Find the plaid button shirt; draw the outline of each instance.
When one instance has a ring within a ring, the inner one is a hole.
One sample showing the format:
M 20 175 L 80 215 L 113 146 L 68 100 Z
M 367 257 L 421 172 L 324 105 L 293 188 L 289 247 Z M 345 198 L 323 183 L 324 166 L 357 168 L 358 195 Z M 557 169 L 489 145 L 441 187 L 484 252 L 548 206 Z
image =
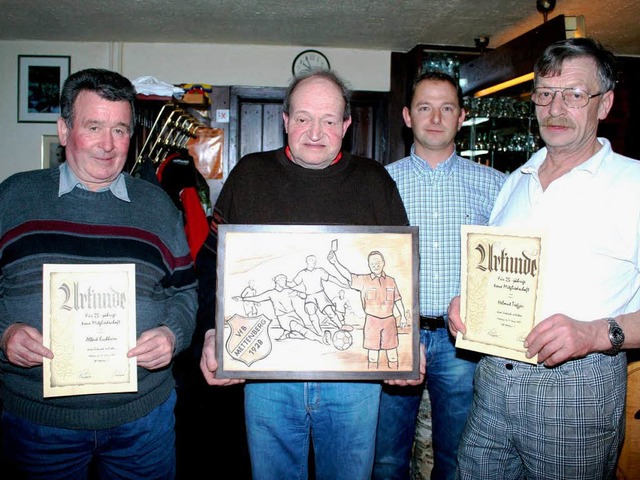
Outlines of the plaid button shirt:
M 397 184 L 411 225 L 419 227 L 419 286 L 420 316 L 439 316 L 445 314 L 450 300 L 460 293 L 461 224 L 486 225 L 499 190 L 506 179 L 506 175 L 494 169 L 458 156 L 454 152 L 449 159 L 432 169 L 427 162 L 416 155 L 412 145 L 411 155 L 385 166 Z

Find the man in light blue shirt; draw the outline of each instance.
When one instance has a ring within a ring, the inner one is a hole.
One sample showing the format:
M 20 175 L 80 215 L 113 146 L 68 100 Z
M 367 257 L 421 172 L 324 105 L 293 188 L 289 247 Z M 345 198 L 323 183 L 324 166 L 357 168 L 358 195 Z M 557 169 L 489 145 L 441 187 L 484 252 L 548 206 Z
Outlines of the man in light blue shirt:
M 438 72 L 425 72 L 414 84 L 410 104 L 403 109 L 405 124 L 413 130 L 414 141 L 410 156 L 389 164 L 386 168 L 396 182 L 411 224 L 419 227 L 420 338 L 427 354 L 426 386 L 431 403 L 432 414 L 434 461 L 432 479 L 454 479 L 457 447 L 473 397 L 473 379 L 477 358 L 472 352 L 457 351 L 446 327 L 446 313 L 449 302 L 460 290 L 461 224 L 487 224 L 495 200 L 506 176 L 496 170 L 463 158 L 455 154 L 455 138 L 465 118 L 461 89 L 451 76 Z M 374 480 L 408 479 L 417 415 L 424 386 L 400 389 L 385 385 L 380 404 L 374 471 Z

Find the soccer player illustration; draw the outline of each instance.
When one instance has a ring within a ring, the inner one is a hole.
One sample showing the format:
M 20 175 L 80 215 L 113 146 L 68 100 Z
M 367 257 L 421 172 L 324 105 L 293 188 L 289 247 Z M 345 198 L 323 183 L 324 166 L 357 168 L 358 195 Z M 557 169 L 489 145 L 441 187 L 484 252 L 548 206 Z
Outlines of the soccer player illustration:
M 334 306 L 324 289 L 324 282 L 331 282 L 343 288 L 348 288 L 344 281 L 330 274 L 323 268 L 317 266 L 317 257 L 309 254 L 306 258 L 306 267 L 298 272 L 298 274 L 287 285 L 292 288 L 297 290 L 301 290 L 306 293 L 305 302 L 305 310 L 311 320 L 312 324 L 319 334 L 321 331 L 321 323 L 320 314 L 326 316 L 333 325 L 339 329 L 349 331 L 353 330 L 352 326 L 345 323 L 337 314 Z
M 337 296 L 332 299 L 333 304 L 336 312 L 340 319 L 345 322 L 346 317 L 347 313 L 353 313 L 351 305 L 348 299 L 346 298 L 344 289 L 340 289 Z
M 246 316 L 253 317 L 258 315 L 258 310 L 257 303 L 252 301 L 243 301 L 243 305 Z M 255 280 L 249 280 L 246 288 L 242 292 L 239 296 L 243 299 L 247 297 L 255 296 L 257 294 L 257 290 L 255 288 Z
M 351 289 L 360 291 L 361 302 L 365 315 L 363 334 L 363 346 L 368 352 L 368 369 L 378 369 L 380 350 L 384 350 L 386 353 L 389 369 L 398 369 L 398 348 L 399 342 L 397 324 L 397 316 L 403 328 L 407 322 L 404 306 L 395 279 L 384 272 L 385 261 L 383 254 L 379 251 L 371 251 L 368 256 L 369 273 L 363 274 L 353 273 L 339 262 L 337 255 L 337 247 L 332 246 L 327 258 L 340 274 L 348 283 Z
M 283 274 L 279 274 L 274 277 L 274 287 L 264 292 L 250 296 L 233 297 L 234 300 L 241 300 L 244 302 L 256 303 L 270 301 L 279 324 L 283 331 L 281 336 L 276 340 L 282 340 L 290 338 L 296 338 L 312 340 L 325 344 L 330 344 L 331 333 L 325 330 L 324 334 L 320 334 L 306 327 L 304 321 L 295 310 L 294 301 L 295 297 L 305 298 L 306 295 L 287 286 L 287 277 Z

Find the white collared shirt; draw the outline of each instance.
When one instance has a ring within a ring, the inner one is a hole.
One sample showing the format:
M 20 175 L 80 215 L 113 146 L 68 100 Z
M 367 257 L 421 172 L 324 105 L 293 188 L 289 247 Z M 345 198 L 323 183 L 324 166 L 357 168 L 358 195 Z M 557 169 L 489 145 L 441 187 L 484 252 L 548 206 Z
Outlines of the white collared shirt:
M 537 172 L 547 155 L 546 148 L 541 149 L 527 163 L 511 174 L 500 193 L 491 214 L 490 225 L 505 226 L 538 230 L 544 233 L 545 239 L 540 281 L 542 309 L 541 319 L 556 313 L 562 313 L 579 320 L 587 321 L 640 310 L 640 162 L 614 153 L 608 140 L 599 138 L 602 148 L 592 157 L 554 181 L 543 191 Z

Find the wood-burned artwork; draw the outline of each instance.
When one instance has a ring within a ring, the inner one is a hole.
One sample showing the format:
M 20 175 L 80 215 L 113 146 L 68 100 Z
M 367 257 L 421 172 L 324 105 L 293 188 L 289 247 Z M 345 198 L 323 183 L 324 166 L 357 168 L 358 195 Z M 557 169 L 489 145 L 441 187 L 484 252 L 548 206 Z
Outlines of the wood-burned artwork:
M 293 226 L 219 225 L 217 278 L 216 349 L 220 366 L 217 375 L 222 378 L 298 379 L 417 379 L 419 374 L 419 332 L 417 227 Z

